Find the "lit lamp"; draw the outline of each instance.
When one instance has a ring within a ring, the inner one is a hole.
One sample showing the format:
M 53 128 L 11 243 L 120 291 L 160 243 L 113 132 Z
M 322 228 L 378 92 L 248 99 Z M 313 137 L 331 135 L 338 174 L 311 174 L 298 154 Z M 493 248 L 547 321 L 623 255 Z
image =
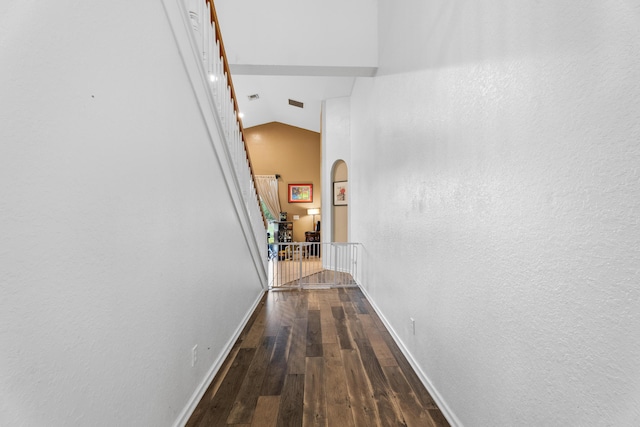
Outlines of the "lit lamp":
M 316 228 L 315 219 L 315 215 L 319 215 L 320 213 L 320 209 L 318 208 L 309 208 L 311 209 L 307 209 L 307 214 L 313 216 L 313 229 L 315 232 Z

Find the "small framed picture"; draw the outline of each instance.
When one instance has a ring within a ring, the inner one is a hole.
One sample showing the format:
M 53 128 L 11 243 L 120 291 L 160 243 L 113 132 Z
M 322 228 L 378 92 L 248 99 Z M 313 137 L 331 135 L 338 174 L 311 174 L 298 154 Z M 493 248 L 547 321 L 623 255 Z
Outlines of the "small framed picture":
M 308 203 L 313 202 L 313 184 L 288 184 L 288 203 Z
M 333 182 L 333 206 L 344 206 L 348 204 L 348 181 L 341 181 L 339 182 Z

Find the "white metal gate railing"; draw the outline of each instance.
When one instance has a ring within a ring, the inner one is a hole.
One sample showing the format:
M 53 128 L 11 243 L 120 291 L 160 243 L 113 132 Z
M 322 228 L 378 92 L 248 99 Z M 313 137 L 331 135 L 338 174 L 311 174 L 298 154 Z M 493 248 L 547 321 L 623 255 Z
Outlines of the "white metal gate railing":
M 357 282 L 358 252 L 359 243 L 344 243 L 332 242 L 328 243 L 314 242 L 296 242 L 294 243 L 277 243 L 269 245 L 269 266 L 268 271 L 270 288 L 329 286 L 354 286 Z

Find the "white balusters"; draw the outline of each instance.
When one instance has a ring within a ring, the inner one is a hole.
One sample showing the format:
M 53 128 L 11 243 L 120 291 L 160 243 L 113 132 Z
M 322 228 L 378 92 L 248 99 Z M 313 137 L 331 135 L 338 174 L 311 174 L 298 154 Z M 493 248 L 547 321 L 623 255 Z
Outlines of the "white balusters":
M 202 19 L 203 24 L 201 52 L 203 62 L 205 65 L 205 70 L 209 69 L 208 68 L 208 54 L 209 46 L 215 38 L 212 31 L 211 21 L 210 20 L 211 12 L 209 3 L 204 3 L 203 12 L 207 16 Z
M 266 264 L 266 251 L 267 246 L 266 233 L 249 163 L 236 110 L 228 77 L 225 70 L 224 61 L 219 40 L 217 40 L 215 23 L 211 23 L 211 5 L 204 0 L 183 0 L 183 4 L 187 10 L 197 46 L 213 102 L 218 114 L 228 158 L 235 176 L 239 191 L 259 247 L 264 253 L 262 258 Z
M 220 46 L 217 40 L 214 47 L 214 54 L 212 57 L 212 71 L 213 75 L 209 78 L 212 80 L 213 94 L 215 105 L 219 112 L 221 104 L 221 84 L 222 76 L 221 78 L 223 68 L 220 53 Z
M 231 140 L 232 132 L 232 128 L 236 121 L 235 119 L 234 104 L 233 100 L 231 96 L 231 91 L 229 86 L 227 86 L 228 99 L 227 106 L 227 112 L 228 116 L 226 132 L 227 138 Z

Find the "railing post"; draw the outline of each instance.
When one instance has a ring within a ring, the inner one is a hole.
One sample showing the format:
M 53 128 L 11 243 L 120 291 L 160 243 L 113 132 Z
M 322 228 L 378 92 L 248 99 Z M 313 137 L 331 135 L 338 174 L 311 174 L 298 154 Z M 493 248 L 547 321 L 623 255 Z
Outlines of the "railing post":
M 302 284 L 302 248 L 299 242 L 294 244 L 297 245 L 298 261 L 299 269 L 298 267 L 299 272 L 298 277 L 298 287 L 301 288 Z M 295 255 L 296 251 L 294 249 L 293 258 L 295 261 Z
M 333 274 L 333 285 L 337 284 L 337 274 L 338 252 L 338 248 L 336 243 L 332 243 L 332 259 L 331 266 Z

